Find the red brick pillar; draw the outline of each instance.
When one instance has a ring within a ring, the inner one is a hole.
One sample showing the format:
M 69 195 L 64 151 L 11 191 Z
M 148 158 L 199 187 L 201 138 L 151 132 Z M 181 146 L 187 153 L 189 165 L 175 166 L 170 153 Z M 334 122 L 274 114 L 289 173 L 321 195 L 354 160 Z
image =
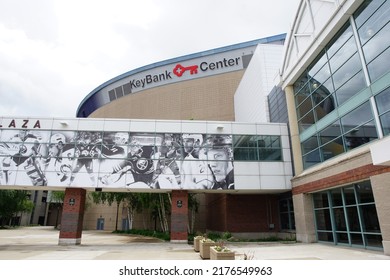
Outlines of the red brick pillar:
M 61 221 L 61 225 L 59 239 L 59 245 L 80 245 L 81 243 L 82 228 L 83 224 L 84 206 L 85 208 L 86 191 L 85 189 L 77 188 L 66 188 Z
M 188 233 L 187 229 L 188 225 L 188 192 L 181 190 L 172 190 L 172 198 L 171 221 L 171 233 L 170 231 L 171 242 L 187 242 L 188 238 Z

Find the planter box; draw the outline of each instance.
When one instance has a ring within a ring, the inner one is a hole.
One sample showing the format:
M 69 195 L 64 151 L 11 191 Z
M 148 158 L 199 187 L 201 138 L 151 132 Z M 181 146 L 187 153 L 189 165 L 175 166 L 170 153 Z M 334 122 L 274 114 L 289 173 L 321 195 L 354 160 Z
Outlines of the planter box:
M 222 251 L 220 252 L 214 249 L 216 248 L 212 247 L 210 249 L 210 259 L 213 260 L 235 260 L 235 252 L 231 251 L 225 252 Z
M 214 241 L 200 241 L 200 255 L 202 259 L 210 259 L 210 247 L 214 246 L 216 245 Z
M 201 236 L 197 236 L 195 237 L 194 238 L 194 250 L 195 252 L 199 252 L 200 250 L 200 240 L 204 238 Z

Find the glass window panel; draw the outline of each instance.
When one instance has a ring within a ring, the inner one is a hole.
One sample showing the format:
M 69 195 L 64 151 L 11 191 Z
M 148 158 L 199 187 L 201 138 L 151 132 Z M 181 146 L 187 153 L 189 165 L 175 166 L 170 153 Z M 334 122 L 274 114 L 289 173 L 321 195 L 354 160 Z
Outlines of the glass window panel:
M 343 207 L 333 208 L 335 227 L 336 225 L 336 231 L 345 231 L 347 230 L 347 226 L 346 223 L 344 209 L 342 208 Z
M 234 151 L 234 159 L 237 160 L 258 160 L 257 151 L 257 149 L 253 148 L 235 148 Z
M 281 222 L 280 220 L 281 226 L 281 228 L 284 229 L 290 229 L 290 227 L 289 214 L 287 213 L 281 213 L 280 216 Z
M 371 141 L 375 139 L 377 139 L 377 132 L 374 120 L 362 126 L 353 129 L 344 135 L 347 150 L 350 150 L 370 142 Z
M 354 188 L 352 185 L 351 187 L 343 188 L 345 203 L 347 205 L 354 205 L 356 204 Z
M 333 242 L 333 236 L 332 232 L 317 232 L 318 240 L 320 241 Z
M 346 61 L 354 54 L 357 52 L 357 48 L 356 43 L 353 36 L 342 46 L 342 48 L 338 50 L 335 54 L 329 61 L 330 68 L 333 73 L 337 71 L 344 63 Z
M 313 111 L 311 111 L 299 120 L 299 127 L 301 131 L 301 132 L 309 127 L 313 124 L 315 123 L 314 116 L 314 115 Z
M 327 61 L 327 56 L 325 52 L 323 51 L 321 51 L 321 52 L 313 63 L 308 68 L 308 76 L 310 77 L 314 77 L 319 70 L 323 68 L 323 67 Z
M 259 160 L 270 161 L 278 161 L 282 160 L 282 153 L 281 149 L 275 149 L 271 148 L 267 149 L 263 148 L 259 148 L 261 149 L 258 149 L 259 155 Z
M 320 104 L 314 108 L 314 111 L 316 116 L 316 120 L 318 121 L 324 117 L 329 113 L 334 110 L 335 106 L 334 98 L 331 94 L 331 96 L 328 96 L 323 99 L 322 99 Z
M 389 2 L 390 1 L 386 1 L 384 5 L 379 8 L 381 9 L 376 10 L 374 14 L 359 28 L 358 29 L 359 34 L 362 45 L 364 45 L 372 36 L 376 36 L 375 33 L 377 33 L 383 26 L 389 22 L 390 5 Z
M 384 136 L 385 135 L 389 135 L 390 133 L 390 112 L 389 112 L 385 114 L 380 117 L 380 120 Z
M 366 87 L 366 85 L 364 75 L 362 71 L 360 71 L 343 85 L 339 88 L 338 88 L 336 92 L 337 100 L 339 106 L 359 92 Z
M 375 97 L 378 110 L 378 113 L 381 114 L 390 110 L 390 87 L 383 91 Z
M 310 101 L 310 93 L 309 91 L 305 92 L 307 91 L 302 91 L 298 93 L 295 97 L 296 105 L 299 106 L 300 106 L 301 103 L 305 101 L 307 102 Z M 310 102 L 309 105 L 311 104 Z
M 371 62 L 372 60 L 386 49 L 388 48 L 388 41 L 390 30 L 390 23 L 385 26 L 363 46 L 363 52 L 367 63 Z
M 258 138 L 261 138 L 262 136 L 244 135 L 234 135 L 233 138 L 234 147 L 242 147 L 255 148 L 257 145 Z
M 367 246 L 371 247 L 375 247 L 382 248 L 383 246 L 382 240 L 382 236 L 380 235 L 368 234 L 366 234 L 364 235 L 367 243 Z
M 369 121 L 373 119 L 373 116 L 369 102 L 367 102 L 362 105 L 354 110 L 343 117 L 341 118 L 341 122 L 344 132 L 346 132 L 350 131 L 356 127 L 368 122 Z
M 324 144 L 332 140 L 341 135 L 341 129 L 339 120 L 336 121 L 336 122 L 319 132 L 320 142 L 320 144 Z
M 362 66 L 358 53 L 355 53 L 350 59 L 337 70 L 337 72 L 334 72 L 332 77 L 333 79 L 334 86 L 336 90 L 343 85 L 349 80 L 357 73 L 362 70 Z
M 326 64 L 314 75 L 316 76 L 311 77 L 310 82 L 310 86 L 312 91 L 316 89 L 317 88 L 316 85 L 323 84 L 331 75 L 331 73 L 328 64 Z
M 354 245 L 364 246 L 362 245 L 364 245 L 362 237 L 362 234 L 360 233 L 351 233 L 350 235 L 351 239 L 351 243 Z
M 318 193 L 314 193 L 313 196 L 314 204 L 314 208 L 322 208 L 329 207 L 329 205 L 328 196 L 326 192 L 322 192 Z
M 346 207 L 347 211 L 347 214 L 349 226 L 349 230 L 355 232 L 360 232 L 361 230 L 360 226 L 358 213 L 357 208 L 356 206 Z
M 321 162 L 320 155 L 320 153 L 319 149 L 316 150 L 308 154 L 303 157 L 304 168 L 308 168 L 316 164 Z
M 389 72 L 389 68 L 387 63 L 383 63 L 389 61 L 390 61 L 390 47 L 389 47 L 382 53 L 371 62 L 367 65 L 368 71 L 371 81 L 372 82 L 374 82 L 385 74 Z
M 340 48 L 344 45 L 346 41 L 348 41 L 353 35 L 352 29 L 348 21 L 340 30 L 339 32 L 329 44 L 327 48 L 328 57 L 331 58 L 335 53 L 339 51 Z
M 301 77 L 297 79 L 293 86 L 294 93 L 296 94 L 301 91 L 304 87 L 306 88 L 307 87 L 307 83 L 308 79 L 307 78 L 306 73 L 307 72 L 303 73 Z M 306 91 L 305 88 L 304 91 Z
M 317 148 L 318 146 L 318 144 L 317 137 L 315 136 L 311 137 L 309 139 L 302 143 L 302 146 L 303 154 L 309 153 L 311 151 Z
M 324 161 L 329 159 L 342 153 L 344 153 L 344 147 L 341 136 L 339 138 L 333 141 L 326 144 L 320 148 L 323 158 Z
M 349 244 L 348 234 L 346 233 L 336 233 L 337 241 L 337 243 L 348 244 Z
M 279 201 L 279 211 L 282 212 L 287 212 L 289 209 L 288 204 L 288 200 L 284 199 L 284 200 Z
M 364 205 L 360 206 L 360 208 L 362 215 L 363 223 L 362 221 L 363 227 L 363 231 L 366 232 L 373 232 L 380 233 L 380 229 L 379 225 L 378 216 L 376 212 L 376 209 L 375 204 L 371 204 L 367 205 Z
M 365 232 L 369 232 L 380 233 L 380 227 L 377 215 L 375 204 L 370 204 L 368 205 L 364 205 L 360 206 L 361 211 L 362 213 L 363 227 L 363 231 Z
M 315 211 L 317 230 L 332 230 L 330 215 L 330 213 L 329 209 L 320 209 Z
M 389 2 L 386 0 L 376 0 L 374 1 L 364 1 L 364 2 L 355 13 L 354 15 L 356 24 L 358 28 L 364 24 L 372 15 L 378 8 L 379 6 L 383 4 L 383 2 Z
M 309 97 L 302 102 L 297 109 L 298 117 L 299 118 L 307 114 L 312 108 L 313 107 L 312 102 L 310 97 Z
M 364 181 L 366 182 L 361 182 L 356 184 L 356 188 L 358 196 L 359 203 L 374 203 L 374 198 L 370 181 Z
M 334 206 L 342 206 L 343 204 L 341 188 L 339 188 L 331 190 L 332 204 Z

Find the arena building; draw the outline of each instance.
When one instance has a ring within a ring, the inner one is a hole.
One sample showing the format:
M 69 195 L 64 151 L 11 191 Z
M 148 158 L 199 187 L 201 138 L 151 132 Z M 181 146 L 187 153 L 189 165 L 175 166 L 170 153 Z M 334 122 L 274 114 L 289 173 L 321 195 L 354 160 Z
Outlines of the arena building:
M 196 229 L 200 231 L 230 232 L 234 235 L 256 238 L 294 233 L 300 242 L 324 242 L 337 245 L 380 250 L 390 255 L 389 165 L 390 157 L 388 150 L 390 127 L 390 72 L 386 62 L 390 59 L 389 28 L 390 2 L 385 0 L 301 0 L 289 33 L 166 60 L 132 70 L 102 84 L 85 97 L 77 110 L 77 120 L 2 118 L 0 124 L 3 161 L 10 162 L 12 150 L 12 135 L 23 133 L 21 125 L 40 135 L 40 143 L 47 147 L 63 136 L 74 150 L 81 149 L 83 140 L 98 143 L 96 164 L 74 169 L 70 163 L 65 180 L 51 161 L 44 173 L 26 172 L 30 165 L 12 171 L 18 175 L 1 186 L 34 189 L 33 185 L 50 179 L 52 188 L 66 189 L 66 194 L 60 239 L 64 243 L 80 243 L 81 228 L 113 230 L 118 224 L 113 207 L 90 207 L 84 212 L 84 206 L 76 203 L 85 200 L 86 191 L 170 192 L 172 196 L 171 240 L 185 240 L 187 236 L 188 208 L 185 204 L 191 192 L 202 197 L 201 217 Z M 168 173 L 156 172 L 156 166 L 162 166 L 161 159 L 172 161 L 163 150 L 174 150 L 177 168 L 165 169 Z M 152 151 L 148 157 L 139 158 L 130 164 L 133 150 Z M 123 153 L 112 158 L 116 141 L 120 141 Z M 130 166 L 125 173 L 111 170 L 120 160 L 120 167 Z M 216 161 L 226 173 L 217 177 Z M 134 171 L 136 167 L 151 170 L 149 174 Z M 219 155 L 212 152 L 217 148 L 224 152 Z M 119 220 L 123 229 L 129 225 Z M 156 181 L 156 175 L 165 174 Z

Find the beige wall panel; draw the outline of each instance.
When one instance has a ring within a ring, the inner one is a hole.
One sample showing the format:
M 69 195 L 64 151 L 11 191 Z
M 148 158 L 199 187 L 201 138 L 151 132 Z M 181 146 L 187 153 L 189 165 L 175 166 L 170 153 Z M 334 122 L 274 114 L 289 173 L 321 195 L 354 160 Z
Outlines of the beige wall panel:
M 378 217 L 381 229 L 381 235 L 382 233 L 384 251 L 386 255 L 390 255 L 390 219 L 389 221 L 390 213 L 390 173 L 386 173 L 371 177 L 371 182 L 374 195 L 375 203 Z
M 314 219 L 314 211 L 312 201 L 312 196 L 304 194 L 293 195 L 294 214 L 295 218 L 296 232 L 296 239 L 301 242 L 308 243 L 315 242 L 316 240 L 315 228 Z
M 234 94 L 243 75 L 244 71 L 238 71 L 229 73 L 177 83 L 150 89 L 140 92 L 128 95 L 103 106 L 92 113 L 90 117 L 96 118 L 158 119 L 183 120 L 195 119 L 193 120 L 207 120 L 234 121 Z
M 313 167 L 312 172 L 310 169 L 307 171 L 296 177 L 292 181 L 292 187 L 298 186 L 318 180 L 323 179 L 328 177 L 364 166 L 372 163 L 371 156 L 368 147 L 363 147 L 362 153 L 359 153 L 354 156 L 349 155 L 346 158 L 346 154 L 336 158 L 334 162 L 330 161 L 326 163 L 318 165 L 322 168 Z

